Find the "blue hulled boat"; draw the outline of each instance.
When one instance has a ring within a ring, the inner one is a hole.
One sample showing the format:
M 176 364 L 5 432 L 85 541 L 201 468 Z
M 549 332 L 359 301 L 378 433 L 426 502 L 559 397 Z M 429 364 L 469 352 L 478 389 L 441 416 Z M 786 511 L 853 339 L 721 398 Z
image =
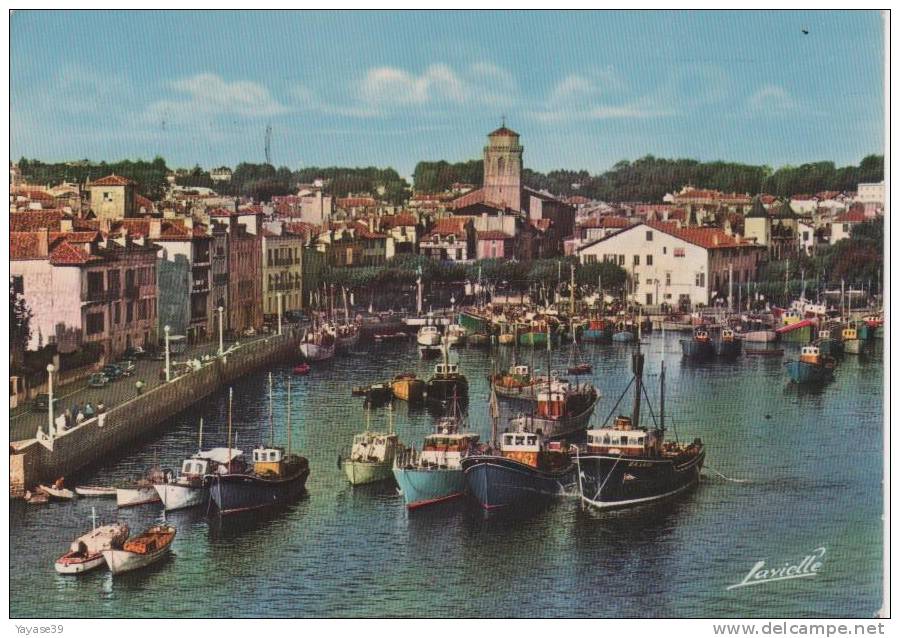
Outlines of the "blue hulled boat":
M 836 357 L 844 354 L 843 341 L 834 337 L 831 330 L 825 329 L 819 331 L 819 337 L 814 344 L 819 348 L 821 354 L 825 356 Z
M 682 350 L 684 356 L 696 360 L 707 360 L 712 358 L 715 354 L 715 348 L 711 340 L 707 331 L 703 329 L 696 329 L 691 339 L 681 339 L 680 342 Z
M 477 434 L 460 432 L 461 419 L 457 414 L 455 400 L 453 412 L 450 416 L 440 418 L 436 425 L 435 432 L 425 437 L 421 452 L 412 448 L 400 452 L 395 458 L 393 473 L 408 508 L 414 509 L 460 497 L 466 492 L 466 482 L 460 461 L 474 448 L 480 438 Z
M 802 348 L 799 360 L 785 363 L 789 378 L 795 383 L 802 384 L 821 383 L 829 380 L 833 377 L 834 367 L 834 362 L 832 358 L 823 356 L 817 346 L 810 345 Z
M 714 347 L 716 356 L 727 358 L 735 358 L 741 354 L 742 348 L 742 344 L 731 329 L 723 328 L 719 337 L 714 343 Z

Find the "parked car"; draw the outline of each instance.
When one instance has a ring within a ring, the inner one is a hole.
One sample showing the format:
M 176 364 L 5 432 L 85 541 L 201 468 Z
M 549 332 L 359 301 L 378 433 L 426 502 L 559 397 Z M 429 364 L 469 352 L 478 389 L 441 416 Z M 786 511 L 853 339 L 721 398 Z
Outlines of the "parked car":
M 115 364 L 107 364 L 102 368 L 101 373 L 106 376 L 109 381 L 115 381 L 123 376 L 123 372 L 119 365 Z
M 161 350 L 155 350 L 150 354 L 149 359 L 156 361 L 165 361 L 165 351 L 160 349 Z
M 45 412 L 49 410 L 49 395 L 46 393 L 39 393 L 34 399 L 31 404 L 32 411 L 37 412 Z
M 123 376 L 131 376 L 135 371 L 136 367 L 134 361 L 128 360 L 127 359 L 121 361 L 116 364 L 120 369 Z
M 134 346 L 126 349 L 123 354 L 124 358 L 132 360 L 135 359 L 140 359 L 148 356 L 149 353 L 143 348 L 140 346 Z
M 104 387 L 109 384 L 109 378 L 102 372 L 101 372 L 91 374 L 88 380 L 88 386 L 94 388 L 100 388 Z

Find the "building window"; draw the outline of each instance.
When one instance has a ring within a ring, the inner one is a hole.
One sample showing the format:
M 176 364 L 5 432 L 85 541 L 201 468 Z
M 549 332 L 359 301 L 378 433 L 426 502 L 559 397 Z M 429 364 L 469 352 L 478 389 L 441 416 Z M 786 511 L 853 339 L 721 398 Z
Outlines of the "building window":
M 619 264 L 620 266 L 624 266 L 625 262 L 625 255 L 619 255 Z
M 128 302 L 126 308 L 126 325 L 132 322 L 134 318 L 134 306 L 133 302 Z
M 670 287 L 671 283 L 671 274 L 670 272 L 666 272 L 665 277 L 665 285 Z
M 651 266 L 653 265 L 653 256 L 648 254 L 647 256 L 646 254 L 646 265 Z
M 646 241 L 652 241 L 653 239 L 653 232 L 651 231 L 646 231 Z
M 117 325 L 121 323 L 121 302 L 116 302 L 113 306 L 113 315 L 114 323 Z
M 104 328 L 104 316 L 102 312 L 100 313 L 92 313 L 87 315 L 86 320 L 87 335 L 95 335 L 103 332 Z
M 23 276 L 11 276 L 11 283 L 14 294 L 24 294 L 24 280 Z
M 681 257 L 681 258 L 685 257 L 685 251 L 683 247 L 682 248 L 676 247 L 673 252 L 673 256 L 677 258 Z
M 698 287 L 705 287 L 705 273 L 699 272 L 701 273 L 696 273 L 695 278 L 695 285 Z
M 663 246 L 662 250 L 662 254 L 665 255 L 667 254 L 667 247 L 665 246 Z
M 638 255 L 634 255 L 633 258 L 633 265 L 636 266 L 640 265 L 640 256 Z

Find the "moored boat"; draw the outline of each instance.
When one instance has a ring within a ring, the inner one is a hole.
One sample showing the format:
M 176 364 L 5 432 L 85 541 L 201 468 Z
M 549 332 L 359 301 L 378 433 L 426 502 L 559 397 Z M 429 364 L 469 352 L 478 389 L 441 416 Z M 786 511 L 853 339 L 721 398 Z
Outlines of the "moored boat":
M 352 485 L 367 484 L 391 479 L 395 456 L 403 449 L 397 435 L 393 432 L 392 411 L 389 407 L 389 426 L 387 432 L 372 432 L 369 428 L 369 410 L 366 416 L 366 431 L 354 436 L 349 454 L 339 458 L 345 474 Z
M 665 432 L 664 389 L 665 370 L 664 363 L 660 376 L 660 398 L 659 421 L 654 420 L 654 428 L 641 427 L 640 416 L 644 355 L 639 352 L 632 354 L 635 390 L 632 416 L 618 416 L 611 428 L 604 427 L 588 430 L 585 451 L 579 450 L 576 456 L 578 490 L 583 504 L 587 507 L 600 510 L 609 510 L 649 504 L 678 495 L 697 485 L 705 458 L 705 448 L 699 437 L 687 445 L 664 441 Z
M 788 375 L 793 383 L 802 384 L 819 383 L 830 380 L 833 376 L 835 365 L 833 358 L 823 356 L 817 346 L 810 345 L 801 347 L 801 353 L 798 360 L 785 363 Z
M 742 333 L 741 337 L 743 341 L 749 342 L 764 343 L 773 342 L 777 340 L 778 336 L 774 330 L 752 330 Z
M 304 362 L 299 364 L 293 368 L 292 373 L 298 376 L 304 376 L 308 374 L 311 370 L 311 366 L 307 363 Z
M 169 550 L 175 538 L 176 530 L 174 526 L 166 524 L 160 524 L 152 526 L 142 533 L 125 541 L 121 549 L 111 549 L 103 550 L 102 554 L 111 572 L 115 575 L 145 567 L 163 558 Z
M 504 373 L 497 373 L 489 377 L 491 384 L 497 395 L 504 398 L 534 400 L 540 387 L 546 385 L 547 381 L 546 377 L 541 377 L 531 374 L 530 366 L 514 364 Z
M 452 324 L 447 327 L 446 338 L 449 347 L 460 347 L 466 345 L 467 335 L 467 330 L 457 324 Z
M 73 541 L 68 552 L 60 557 L 55 561 L 54 568 L 57 573 L 75 575 L 103 566 L 105 561 L 102 551 L 121 548 L 128 537 L 129 529 L 127 525 L 120 523 L 105 525 L 97 527 L 95 522 L 92 530 Z
M 510 422 L 513 429 L 541 433 L 545 439 L 556 439 L 570 436 L 585 429 L 593 412 L 599 397 L 596 389 L 591 383 L 573 384 L 564 378 L 552 377 L 550 382 L 538 390 L 534 407 L 531 413 L 517 415 Z
M 691 359 L 698 360 L 706 360 L 712 358 L 715 353 L 715 349 L 708 332 L 701 328 L 694 331 L 691 339 L 681 339 L 680 343 L 683 355 Z
M 834 357 L 842 355 L 844 352 L 844 345 L 842 341 L 833 337 L 830 330 L 824 329 L 826 330 L 820 330 L 818 338 L 815 342 L 815 345 L 819 348 L 821 355 Z
M 76 494 L 83 497 L 108 498 L 116 498 L 116 488 L 111 486 L 76 486 L 74 489 Z
M 427 401 L 434 403 L 444 403 L 452 400 L 467 403 L 468 399 L 468 379 L 460 372 L 458 364 L 449 362 L 448 346 L 445 340 L 442 350 L 443 356 L 443 362 L 435 365 L 434 374 L 427 382 L 426 391 Z
M 334 357 L 336 350 L 336 344 L 334 336 L 324 327 L 316 327 L 306 332 L 299 347 L 300 352 L 309 362 L 322 361 L 330 359 Z
M 716 356 L 727 358 L 735 358 L 741 354 L 742 345 L 740 340 L 737 338 L 732 330 L 728 328 L 723 328 L 714 343 L 715 352 Z
M 415 404 L 421 402 L 424 398 L 427 384 L 423 379 L 419 379 L 415 373 L 402 373 L 395 376 L 391 384 L 391 389 L 395 398 Z
M 416 340 L 418 345 L 428 347 L 439 346 L 441 342 L 441 335 L 437 326 L 433 325 L 423 325 L 417 333 Z
M 860 354 L 862 347 L 862 340 L 858 337 L 858 332 L 854 326 L 849 325 L 842 330 L 841 336 L 844 352 L 850 354 Z
M 156 465 L 155 465 L 147 471 L 146 475 L 138 479 L 129 485 L 121 487 L 117 487 L 116 492 L 117 507 L 130 507 L 153 503 L 160 502 L 160 498 L 154 486 L 166 482 L 166 475 L 168 471 L 164 471 Z
M 166 511 L 171 511 L 208 504 L 211 475 L 236 471 L 243 463 L 241 450 L 234 448 L 215 448 L 205 451 L 200 451 L 184 461 L 179 474 L 173 481 L 153 485 Z
M 76 498 L 76 493 L 64 487 L 61 480 L 50 486 L 44 485 L 38 485 L 36 489 L 38 492 L 42 493 L 52 500 L 63 501 L 72 500 Z

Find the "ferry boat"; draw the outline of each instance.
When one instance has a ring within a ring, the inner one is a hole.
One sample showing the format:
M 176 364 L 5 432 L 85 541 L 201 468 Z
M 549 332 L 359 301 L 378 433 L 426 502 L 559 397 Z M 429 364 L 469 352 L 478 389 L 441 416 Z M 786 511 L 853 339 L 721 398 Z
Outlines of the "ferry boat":
M 576 460 L 579 493 L 584 506 L 599 510 L 609 510 L 649 504 L 679 495 L 698 484 L 705 457 L 705 447 L 698 437 L 688 445 L 665 441 L 664 398 L 665 363 L 660 374 L 661 396 L 658 424 L 651 428 L 641 426 L 640 415 L 644 355 L 639 352 L 632 354 L 635 390 L 632 416 L 617 416 L 612 427 L 604 427 L 588 430 L 585 452 L 577 451 Z
M 551 373 L 551 381 L 538 389 L 534 408 L 531 413 L 517 415 L 510 422 L 514 431 L 540 432 L 545 439 L 555 439 L 570 436 L 585 429 L 593 412 L 599 397 L 596 388 L 590 383 L 574 384 Z
M 336 345 L 335 338 L 324 326 L 307 331 L 299 347 L 301 354 L 309 361 L 322 361 L 330 359 L 334 357 L 336 350 Z
M 504 373 L 497 373 L 489 377 L 492 387 L 497 395 L 504 398 L 534 400 L 540 387 L 548 385 L 546 377 L 542 377 L 531 374 L 530 366 L 514 364 Z
M 68 552 L 60 557 L 55 561 L 54 568 L 57 573 L 74 575 L 86 572 L 104 565 L 105 561 L 103 554 L 104 550 L 121 548 L 128 536 L 130 530 L 126 524 L 118 523 L 96 527 L 96 511 L 92 509 L 94 522 L 92 530 L 73 541 Z
M 741 342 L 736 336 L 733 330 L 727 328 L 723 328 L 720 333 L 718 338 L 714 342 L 714 347 L 716 356 L 727 358 L 735 358 L 741 354 L 742 346 Z
M 400 400 L 415 404 L 421 402 L 424 398 L 427 385 L 423 379 L 418 379 L 415 373 L 402 373 L 395 376 L 391 383 L 391 389 L 394 397 Z
M 458 404 L 454 401 L 451 415 L 439 419 L 432 434 L 425 437 L 422 450 L 406 449 L 396 455 L 393 469 L 393 473 L 408 509 L 415 509 L 461 497 L 466 493 L 466 482 L 461 462 L 478 443 L 479 434 L 460 431 L 463 421 L 457 410 Z
M 176 533 L 176 527 L 166 524 L 160 524 L 152 526 L 141 534 L 126 540 L 121 549 L 109 549 L 103 550 L 102 554 L 112 574 L 115 575 L 141 568 L 156 562 L 165 556 L 174 540 Z
M 680 342 L 683 355 L 689 358 L 697 360 L 704 360 L 712 358 L 715 353 L 715 349 L 708 332 L 704 329 L 695 330 L 691 339 L 681 339 Z
M 355 434 L 349 454 L 340 457 L 340 463 L 349 481 L 353 485 L 367 484 L 391 479 L 395 456 L 403 447 L 393 430 L 392 411 L 389 407 L 389 426 L 387 432 L 372 432 L 369 428 L 369 413 L 367 409 L 365 433 Z
M 535 504 L 565 494 L 574 487 L 576 468 L 566 448 L 560 441 L 546 441 L 542 433 L 525 430 L 501 433 L 498 443 L 495 424 L 493 445 L 496 452 L 480 453 L 464 457 L 461 462 L 467 485 L 470 492 L 485 510 L 491 510 Z M 494 423 L 499 419 L 499 410 L 496 406 L 496 394 L 491 395 L 491 410 Z
M 445 340 L 443 350 L 443 362 L 435 365 L 434 373 L 427 383 L 426 390 L 427 400 L 431 402 L 442 403 L 455 399 L 465 404 L 468 400 L 468 380 L 459 370 L 458 364 L 449 362 L 448 346 Z
M 290 376 L 288 382 L 288 444 L 287 451 L 280 447 L 261 445 L 252 451 L 252 468 L 239 472 L 231 471 L 227 473 L 213 475 L 210 486 L 210 495 L 220 514 L 224 515 L 260 509 L 285 504 L 292 501 L 303 492 L 310 471 L 308 460 L 304 457 L 291 453 L 290 388 Z M 228 449 L 231 449 L 231 416 L 233 393 L 230 388 L 229 392 L 228 423 Z M 225 459 L 229 466 L 231 459 Z
M 785 363 L 789 377 L 794 383 L 803 384 L 824 382 L 832 378 L 834 370 L 834 358 L 822 356 L 819 347 L 812 345 L 802 346 L 799 360 Z
M 849 323 L 841 332 L 841 338 L 845 352 L 851 354 L 859 354 L 862 347 L 862 341 L 859 336 L 856 327 Z

